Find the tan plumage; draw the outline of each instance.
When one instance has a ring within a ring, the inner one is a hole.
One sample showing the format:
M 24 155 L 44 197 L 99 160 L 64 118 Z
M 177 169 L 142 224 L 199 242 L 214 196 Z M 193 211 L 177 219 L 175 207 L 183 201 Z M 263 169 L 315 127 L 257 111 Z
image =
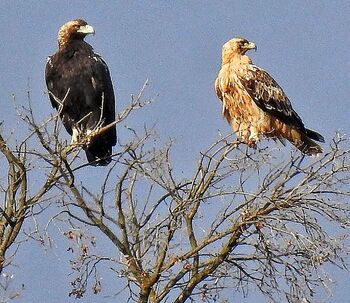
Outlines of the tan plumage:
M 304 153 L 310 155 L 321 153 L 322 149 L 314 140 L 324 142 L 324 138 L 316 132 L 305 128 L 301 119 L 293 109 L 288 98 L 282 89 L 274 79 L 264 70 L 252 64 L 251 60 L 245 53 L 251 49 L 256 49 L 256 45 L 243 38 L 235 38 L 225 43 L 222 52 L 222 65 L 215 83 L 216 94 L 222 102 L 222 113 L 226 118 L 237 135 L 238 139 L 254 148 L 261 137 L 273 138 L 281 140 L 286 139 Z

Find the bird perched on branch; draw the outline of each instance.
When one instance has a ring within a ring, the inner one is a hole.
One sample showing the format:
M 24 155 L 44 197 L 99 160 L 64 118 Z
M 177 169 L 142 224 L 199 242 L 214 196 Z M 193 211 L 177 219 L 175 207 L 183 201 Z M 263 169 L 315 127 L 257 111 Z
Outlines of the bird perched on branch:
M 243 38 L 234 38 L 225 43 L 222 50 L 222 65 L 216 80 L 215 85 L 216 94 L 222 102 L 222 113 L 225 117 L 237 135 L 238 139 L 247 144 L 251 147 L 255 147 L 260 138 L 264 137 L 278 139 L 283 142 L 284 138 L 288 140 L 302 152 L 308 155 L 313 155 L 321 153 L 323 149 L 314 141 L 324 142 L 323 136 L 316 132 L 305 127 L 300 117 L 294 110 L 288 98 L 282 89 L 274 79 L 264 70 L 253 64 L 251 59 L 246 54 L 247 51 L 257 48 L 255 44 Z
M 45 72 L 45 78 L 52 106 L 57 109 L 60 117 L 67 131 L 72 137 L 72 144 L 82 144 L 86 154 L 88 162 L 94 165 L 107 165 L 111 160 L 112 148 L 116 143 L 115 108 L 115 99 L 113 87 L 108 67 L 100 55 L 95 53 L 91 45 L 84 41 L 85 36 L 96 32 L 85 20 L 77 19 L 63 24 L 58 33 L 58 51 L 48 59 Z

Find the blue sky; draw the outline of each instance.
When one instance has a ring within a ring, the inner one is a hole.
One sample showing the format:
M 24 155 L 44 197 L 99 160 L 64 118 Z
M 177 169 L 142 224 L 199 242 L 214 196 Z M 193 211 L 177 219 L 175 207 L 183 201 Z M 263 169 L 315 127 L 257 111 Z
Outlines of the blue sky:
M 133 125 L 152 124 L 156 121 L 159 134 L 164 140 L 175 138 L 174 158 L 178 171 L 186 174 L 188 167 L 193 167 L 197 154 L 217 138 L 219 133 L 230 133 L 229 125 L 220 117 L 221 109 L 213 88 L 215 78 L 220 66 L 222 44 L 236 36 L 242 36 L 258 44 L 258 51 L 250 54 L 254 63 L 266 69 L 284 89 L 306 126 L 323 134 L 328 142 L 337 129 L 349 135 L 349 93 L 350 1 L 83 1 L 5 1 L 1 2 L 0 86 L 1 108 L 0 121 L 4 120 L 4 128 L 9 134 L 12 129 L 19 137 L 24 134 L 17 126 L 12 101 L 13 93 L 19 104 L 26 104 L 26 88 L 30 87 L 35 113 L 42 120 L 53 112 L 45 92 L 44 71 L 47 56 L 55 52 L 57 48 L 57 31 L 62 24 L 72 19 L 83 18 L 96 29 L 96 35 L 86 39 L 104 58 L 109 66 L 117 97 L 117 109 L 121 110 L 129 102 L 131 93 L 137 93 L 147 78 L 150 84 L 146 92 L 147 96 L 156 98 L 156 103 L 151 107 L 127 122 Z M 13 268 L 18 282 L 27 285 L 20 302 L 61 302 L 68 290 L 66 278 L 68 266 L 58 258 L 67 258 L 59 247 L 46 252 L 40 247 L 27 244 L 22 248 L 16 261 L 19 269 Z M 335 296 L 328 302 L 344 302 L 350 295 L 349 289 L 343 280 L 350 279 L 348 275 L 337 273 L 334 280 L 339 280 L 339 286 L 334 288 Z M 109 299 L 101 297 L 86 297 L 82 302 L 113 302 Z M 286 149 L 292 148 L 289 144 Z

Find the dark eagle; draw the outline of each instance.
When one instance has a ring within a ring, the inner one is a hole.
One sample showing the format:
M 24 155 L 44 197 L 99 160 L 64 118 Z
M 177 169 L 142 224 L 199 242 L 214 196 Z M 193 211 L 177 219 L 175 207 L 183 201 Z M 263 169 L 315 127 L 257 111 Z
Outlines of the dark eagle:
M 72 137 L 72 144 L 78 143 L 85 138 L 84 147 L 88 162 L 94 165 L 107 165 L 111 160 L 112 148 L 116 143 L 116 127 L 113 125 L 102 132 L 97 131 L 106 126 L 109 125 L 115 121 L 115 99 L 113 87 L 108 67 L 102 58 L 94 52 L 92 46 L 83 40 L 86 35 L 95 33 L 94 28 L 81 19 L 77 19 L 66 23 L 60 29 L 58 33 L 58 50 L 53 56 L 49 57 L 46 65 L 45 76 L 46 84 L 49 91 L 49 95 L 52 106 L 58 110 L 61 119 L 67 131 Z
M 287 139 L 302 152 L 308 155 L 314 155 L 322 152 L 322 148 L 314 141 L 324 142 L 323 136 L 316 132 L 305 127 L 300 117 L 293 109 L 290 101 L 285 93 L 275 80 L 264 70 L 257 66 L 252 64 L 252 60 L 245 54 L 248 50 L 256 49 L 256 45 L 243 38 L 234 38 L 225 43 L 222 50 L 222 65 L 215 83 L 215 87 L 217 95 L 222 102 L 222 112 L 237 135 L 239 139 L 250 146 L 254 147 L 261 137 L 265 137 L 283 140 Z

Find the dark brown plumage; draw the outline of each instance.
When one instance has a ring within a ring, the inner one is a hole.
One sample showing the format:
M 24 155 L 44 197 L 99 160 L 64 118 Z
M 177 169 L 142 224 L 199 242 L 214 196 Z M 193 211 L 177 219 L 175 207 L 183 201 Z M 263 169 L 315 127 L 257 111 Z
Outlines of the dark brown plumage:
M 61 119 L 67 131 L 72 137 L 72 144 L 78 143 L 88 135 L 88 140 L 85 141 L 84 148 L 88 161 L 93 165 L 107 165 L 111 160 L 112 148 L 116 143 L 116 129 L 114 125 L 102 134 L 95 131 L 115 121 L 115 99 L 113 87 L 108 67 L 104 61 L 84 39 L 86 35 L 95 33 L 93 28 L 85 20 L 78 19 L 66 23 L 60 29 L 58 35 L 58 43 L 59 49 L 53 56 L 49 57 L 46 65 L 45 78 L 52 106 L 58 110 Z

